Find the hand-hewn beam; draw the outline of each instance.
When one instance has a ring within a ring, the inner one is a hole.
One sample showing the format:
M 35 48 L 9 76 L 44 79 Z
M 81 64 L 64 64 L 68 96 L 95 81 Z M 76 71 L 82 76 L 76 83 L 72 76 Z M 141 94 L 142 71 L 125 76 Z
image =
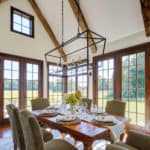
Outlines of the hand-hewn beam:
M 145 28 L 146 35 L 149 36 L 150 36 L 150 0 L 141 0 L 141 5 L 143 16 Z
M 88 25 L 86 21 L 82 11 L 81 8 L 80 8 L 78 3 L 77 0 L 68 0 L 70 5 L 77 20 L 78 20 L 78 13 L 79 15 L 79 24 L 82 30 L 85 31 L 88 29 Z M 97 50 L 96 44 L 92 45 L 94 46 L 91 46 L 92 52 L 96 52 Z M 90 44 L 91 43 L 95 43 L 94 40 L 93 39 L 89 39 Z M 89 34 L 89 37 L 92 38 L 92 34 Z
M 0 0 L 0 4 L 1 3 L 9 0 Z
M 52 29 L 48 23 L 46 19 L 42 13 L 38 5 L 35 1 L 36 0 L 28 0 L 35 12 L 42 24 L 44 28 L 47 32 L 50 38 L 55 46 L 56 47 L 58 47 L 60 45 L 53 31 L 52 30 Z M 62 48 L 58 49 L 59 52 L 61 57 L 62 57 L 65 62 L 67 59 L 66 55 L 63 49 L 64 48 Z

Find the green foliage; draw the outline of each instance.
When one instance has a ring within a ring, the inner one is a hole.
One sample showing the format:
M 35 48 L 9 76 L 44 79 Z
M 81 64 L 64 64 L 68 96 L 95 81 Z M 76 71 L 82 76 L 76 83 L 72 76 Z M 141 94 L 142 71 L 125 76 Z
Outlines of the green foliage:
M 80 91 L 79 90 L 74 93 L 68 94 L 65 95 L 65 103 L 68 104 L 74 105 L 80 103 L 82 99 L 82 96 Z

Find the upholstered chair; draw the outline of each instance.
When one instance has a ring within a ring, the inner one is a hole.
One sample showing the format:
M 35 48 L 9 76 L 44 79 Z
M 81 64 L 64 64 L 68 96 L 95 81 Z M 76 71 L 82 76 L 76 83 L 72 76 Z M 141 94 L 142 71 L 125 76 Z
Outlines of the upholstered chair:
M 126 103 L 121 101 L 113 100 L 114 101 L 109 101 L 107 102 L 105 111 L 110 114 L 119 116 L 123 116 L 124 118 L 125 114 L 125 111 Z
M 150 134 L 143 133 L 138 131 L 130 131 L 128 132 L 128 136 L 126 142 L 127 143 L 120 142 L 113 144 L 107 145 L 107 146 L 106 150 L 149 150 L 150 148 Z
M 31 100 L 32 111 L 33 110 L 40 110 L 45 108 L 49 106 L 49 102 L 48 99 L 38 98 Z
M 18 149 L 23 150 L 25 150 L 25 145 L 24 141 L 23 132 L 21 126 L 21 125 L 18 114 L 15 112 L 14 111 L 15 107 L 16 108 L 13 104 L 10 104 L 6 106 L 9 116 L 9 119 L 12 130 L 13 138 L 14 145 L 14 149 L 20 148 Z
M 24 137 L 22 129 L 20 120 L 19 116 L 19 112 L 18 108 L 13 105 L 14 104 L 10 104 L 6 106 L 9 116 L 9 118 L 12 130 L 13 136 L 14 145 L 14 149 L 17 149 L 17 147 L 21 150 L 25 150 L 25 146 Z M 46 142 L 52 139 L 53 137 L 53 135 L 49 132 L 42 128 L 39 129 L 41 130 L 44 141 L 45 142 Z
M 113 100 L 114 101 L 107 101 L 106 107 L 105 110 L 108 114 L 117 115 L 115 116 L 120 116 L 124 117 L 125 115 L 125 111 L 126 107 L 125 109 L 126 103 L 125 102 Z M 112 138 L 110 136 L 106 136 L 104 139 L 111 142 L 112 144 L 114 142 Z M 122 134 L 120 138 L 122 140 L 124 136 L 124 134 Z
M 20 112 L 20 116 L 21 124 L 22 126 L 25 139 L 26 150 L 77 150 L 74 146 L 63 140 L 52 140 L 48 142 L 44 143 L 44 142 L 40 128 L 40 127 L 37 120 L 31 113 L 26 110 L 22 110 L 24 111 Z
M 85 103 L 87 106 L 88 111 L 90 112 L 92 100 L 87 98 L 83 98 L 82 101 L 83 106 Z

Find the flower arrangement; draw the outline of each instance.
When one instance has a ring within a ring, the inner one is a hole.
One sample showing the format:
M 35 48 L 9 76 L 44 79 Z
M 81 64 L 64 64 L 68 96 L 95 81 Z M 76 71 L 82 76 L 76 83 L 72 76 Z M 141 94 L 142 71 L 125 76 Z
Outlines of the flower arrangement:
M 77 90 L 75 93 L 67 94 L 65 96 L 65 102 L 66 104 L 75 105 L 79 103 L 81 103 L 82 99 L 82 95 L 80 91 L 81 90 Z

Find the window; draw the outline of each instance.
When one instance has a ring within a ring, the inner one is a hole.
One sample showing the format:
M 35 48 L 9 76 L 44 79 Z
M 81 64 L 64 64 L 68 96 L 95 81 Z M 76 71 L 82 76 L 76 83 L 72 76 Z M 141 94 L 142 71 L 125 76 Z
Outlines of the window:
M 5 115 L 2 117 L 7 118 L 8 116 L 8 114 L 6 109 L 6 105 L 10 104 L 14 104 L 17 108 L 19 105 L 19 62 L 17 61 L 9 60 L 5 59 L 4 62 L 3 70 L 4 82 L 4 88 L 3 92 L 4 98 L 4 105 L 3 110 L 4 108 L 3 112 L 4 111 L 3 115 Z
M 17 9 L 13 7 L 11 7 L 11 31 L 25 35 L 30 37 L 34 37 L 34 17 L 28 14 Z
M 106 60 L 98 61 L 97 66 L 98 64 L 98 107 L 105 109 L 106 104 L 108 100 L 113 100 L 114 98 L 114 87 L 113 89 L 114 81 L 114 60 L 112 59 L 108 59 Z
M 48 91 L 49 95 L 48 95 L 49 97 L 50 105 L 55 106 L 57 105 L 61 105 L 63 100 L 63 78 L 62 74 L 63 68 L 59 66 L 53 64 L 49 64 L 48 69 L 48 85 L 49 93 Z
M 6 109 L 6 105 L 10 104 L 14 104 L 16 107 L 21 108 L 26 108 L 30 110 L 31 110 L 31 99 L 38 97 L 42 97 L 42 65 L 43 65 L 42 61 L 30 59 L 22 57 L 14 56 L 6 54 L 0 54 L 0 122 L 8 118 L 8 114 Z
M 82 96 L 85 97 L 87 97 L 87 65 L 84 63 L 77 66 L 77 90 L 80 90 L 82 92 Z
M 27 102 L 26 106 L 28 110 L 32 110 L 31 107 L 31 100 L 37 98 L 39 94 L 38 95 L 39 87 L 39 65 L 31 63 L 26 63 L 26 96 Z
M 95 103 L 99 103 L 97 104 L 104 109 L 106 105 L 107 100 L 117 100 L 124 101 L 126 104 L 126 117 L 130 118 L 131 120 L 131 124 L 134 125 L 143 126 L 143 127 L 149 123 L 150 119 L 150 107 L 149 102 L 150 94 L 149 90 L 150 84 L 149 76 L 150 78 L 150 50 L 149 52 L 150 43 L 145 43 L 147 44 L 143 44 L 135 46 L 118 51 L 109 53 L 110 54 L 105 54 L 101 56 L 97 56 L 93 58 L 94 65 L 98 65 L 98 68 L 95 67 L 93 73 L 94 71 L 93 78 L 93 94 L 95 102 Z
M 141 125 L 145 125 L 145 53 L 143 52 L 139 53 L 137 53 L 125 56 L 122 57 L 122 98 L 126 103 L 126 115 L 130 118 L 132 119 L 132 123 L 134 124 Z
M 82 63 L 80 64 L 72 65 L 68 66 L 67 77 L 67 91 L 71 93 L 71 92 L 75 92 L 76 90 L 80 90 L 82 94 L 83 97 L 87 97 L 87 67 L 86 63 Z
M 74 65 L 72 66 L 68 66 L 67 77 L 67 92 L 70 93 L 77 91 L 76 90 L 76 66 Z

